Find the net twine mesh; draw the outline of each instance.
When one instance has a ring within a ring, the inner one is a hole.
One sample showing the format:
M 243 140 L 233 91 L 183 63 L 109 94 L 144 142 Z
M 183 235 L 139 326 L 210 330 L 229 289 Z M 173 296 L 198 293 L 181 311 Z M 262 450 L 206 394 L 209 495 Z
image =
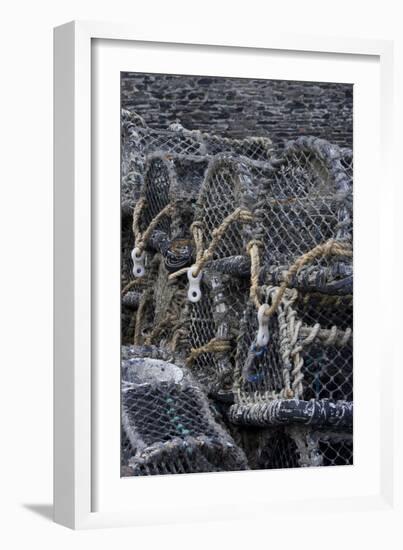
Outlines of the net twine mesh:
M 352 401 L 352 297 L 333 297 L 303 294 L 295 290 L 287 291 L 277 310 L 269 319 L 269 330 L 270 340 L 267 348 L 261 350 L 256 347 L 255 338 L 258 327 L 256 309 L 253 303 L 248 304 L 241 324 L 237 350 L 234 391 L 240 402 L 254 402 L 276 398 L 325 399 Z M 267 300 L 278 292 L 277 288 L 269 287 L 266 291 Z
M 131 347 L 123 350 L 122 359 L 122 468 L 125 475 L 158 475 L 175 473 L 205 472 L 247 469 L 247 462 L 243 452 L 215 418 L 212 410 L 201 389 L 184 366 L 171 363 L 172 359 L 164 350 L 151 346 L 149 347 Z
M 146 156 L 157 151 L 166 152 L 172 155 L 200 157 L 208 158 L 224 151 L 240 156 L 245 156 L 258 162 L 263 162 L 269 159 L 273 148 L 271 140 L 266 137 L 248 137 L 244 139 L 233 139 L 194 130 L 188 130 L 179 124 L 171 124 L 167 130 L 155 130 L 148 127 L 142 118 L 135 112 L 122 109 L 121 114 L 122 183 L 122 202 L 128 201 L 132 204 L 137 200 L 143 180 Z
M 241 162 L 226 154 L 220 154 L 211 159 L 197 201 L 194 221 L 192 225 L 196 251 L 195 263 L 193 267 L 194 276 L 203 270 L 203 276 L 201 285 L 202 299 L 196 303 L 189 303 L 184 312 L 188 334 L 188 364 L 208 392 L 218 395 L 229 391 L 232 381 L 235 357 L 235 341 L 238 334 L 239 321 L 246 304 L 248 281 L 208 268 L 216 260 L 229 259 L 240 255 L 244 252 L 245 243 L 253 232 L 253 216 L 251 210 L 254 202 L 253 191 L 253 183 L 250 168 L 245 161 Z
M 303 254 L 330 239 L 343 243 L 352 243 L 352 172 L 351 168 L 352 158 L 347 152 L 320 139 L 303 137 L 289 143 L 281 157 L 275 161 L 273 173 L 266 181 L 256 214 L 259 221 L 259 232 L 256 238 L 262 242 L 264 263 L 271 268 L 271 273 L 281 272 Z M 318 258 L 310 268 L 310 272 L 315 271 L 327 275 L 326 279 L 343 275 L 352 271 L 345 266 L 346 261 L 339 258 Z
M 251 469 L 278 469 L 308 467 L 353 465 L 353 439 L 352 434 L 338 431 L 324 430 L 313 430 L 303 427 L 287 426 L 260 429 L 252 432 L 245 429 L 239 431 L 236 438 L 237 443 L 244 449 Z

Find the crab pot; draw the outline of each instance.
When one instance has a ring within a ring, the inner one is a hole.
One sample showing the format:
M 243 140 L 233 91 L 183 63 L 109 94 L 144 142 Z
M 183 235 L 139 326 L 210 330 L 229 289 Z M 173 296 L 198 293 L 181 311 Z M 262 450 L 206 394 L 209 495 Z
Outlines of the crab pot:
M 185 367 L 172 363 L 164 351 L 154 347 L 130 348 L 124 349 L 122 365 L 122 427 L 123 435 L 121 445 L 122 475 L 158 475 L 176 473 L 206 472 L 247 469 L 247 461 L 243 452 L 217 422 L 202 391 Z
M 256 201 L 256 193 L 251 172 L 246 162 L 241 162 L 228 155 L 221 154 L 211 158 L 197 202 L 195 213 L 195 220 L 203 223 L 203 240 L 206 246 L 211 242 L 213 231 L 219 228 L 225 218 L 234 212 L 238 207 L 253 211 Z M 253 237 L 252 225 L 236 221 L 227 228 L 214 253 L 213 260 L 246 254 L 245 246 Z
M 190 364 L 190 369 L 206 391 L 219 399 L 224 399 L 232 392 L 233 374 L 235 362 L 236 342 L 239 331 L 239 322 L 247 300 L 249 287 L 248 281 L 215 272 L 205 269 L 201 283 L 201 299 L 197 302 L 187 302 L 184 312 L 184 319 L 187 337 L 182 353 L 188 357 L 192 348 L 196 349 L 206 345 L 214 338 L 221 339 L 229 342 L 230 346 L 229 351 L 221 352 L 204 352 L 197 356 Z
M 148 248 L 158 251 L 164 256 L 166 265 L 171 272 L 190 264 L 192 252 L 191 237 L 189 229 L 194 217 L 194 207 L 207 165 L 206 157 L 199 156 L 182 156 L 157 151 L 147 157 L 147 163 L 142 194 L 145 200 L 145 204 L 140 217 L 140 230 L 144 231 L 158 214 L 170 203 L 173 207 L 172 214 L 161 219 L 154 230 L 147 244 Z
M 330 239 L 346 243 L 352 242 L 352 181 L 344 160 L 347 156 L 336 146 L 318 138 L 300 138 L 288 143 L 282 156 L 274 164 L 275 169 L 263 189 L 257 212 L 259 222 L 260 238 L 264 245 L 264 263 L 284 269 L 293 264 L 297 258 Z M 339 258 L 316 259 L 313 264 L 317 271 L 332 275 L 331 267 L 335 264 L 351 264 L 351 260 Z M 343 273 L 343 267 L 335 268 Z
M 286 373 L 290 377 L 291 361 L 285 363 L 282 354 L 283 341 L 280 337 L 279 318 L 284 314 L 283 305 L 279 306 L 279 313 L 272 316 L 269 320 L 268 326 L 270 338 L 267 347 L 260 349 L 256 347 L 256 337 L 258 329 L 257 311 L 255 305 L 249 302 L 245 309 L 240 324 L 239 336 L 237 343 L 236 359 L 234 377 L 234 396 L 237 404 L 251 405 L 255 403 L 263 403 L 270 399 L 284 397 L 284 393 L 287 388 Z
M 258 348 L 255 341 L 258 325 L 256 308 L 249 304 L 242 319 L 237 349 L 234 383 L 235 404 L 230 408 L 229 417 L 234 423 L 256 426 L 290 423 L 301 423 L 321 425 L 340 425 L 350 429 L 352 424 L 353 378 L 353 347 L 351 326 L 352 318 L 352 297 L 333 297 L 313 295 L 302 295 L 295 290 L 287 292 L 277 311 L 269 320 L 269 344 L 264 348 Z M 293 398 L 298 400 L 297 407 L 293 401 L 286 401 Z M 268 293 L 274 293 L 272 288 Z

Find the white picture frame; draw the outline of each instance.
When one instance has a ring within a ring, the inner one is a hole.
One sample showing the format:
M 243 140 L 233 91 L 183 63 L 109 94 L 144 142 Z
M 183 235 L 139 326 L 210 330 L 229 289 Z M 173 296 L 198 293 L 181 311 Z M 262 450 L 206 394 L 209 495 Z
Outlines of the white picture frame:
M 205 28 L 198 37 L 167 29 L 164 35 L 152 36 L 146 28 L 122 24 L 72 22 L 55 29 L 54 43 L 55 123 L 55 275 L 54 489 L 55 521 L 72 528 L 83 528 L 226 519 L 284 514 L 298 516 L 303 501 L 309 502 L 309 514 L 316 514 L 323 510 L 387 511 L 394 513 L 393 400 L 390 390 L 395 359 L 385 326 L 374 327 L 368 318 L 376 312 L 390 310 L 385 290 L 393 283 L 391 271 L 381 268 L 383 259 L 393 256 L 395 242 L 390 214 L 393 210 L 393 179 L 391 175 L 393 102 L 393 43 L 389 41 L 275 34 L 234 36 L 228 31 L 218 37 Z M 106 358 L 116 359 L 116 345 L 101 346 L 106 330 L 114 343 L 119 329 L 113 298 L 119 261 L 116 234 L 118 209 L 116 185 L 100 185 L 105 181 L 116 181 L 119 158 L 119 126 L 110 117 L 109 103 L 116 100 L 116 80 L 108 78 L 119 70 L 127 70 L 134 59 L 138 71 L 176 73 L 181 66 L 189 74 L 191 60 L 196 74 L 210 74 L 208 66 L 221 56 L 228 75 L 235 76 L 246 66 L 244 75 L 257 75 L 259 57 L 269 56 L 279 72 L 289 65 L 291 78 L 313 80 L 307 73 L 301 73 L 301 60 L 311 63 L 314 71 L 321 66 L 321 80 L 335 78 L 345 70 L 363 90 L 354 112 L 355 193 L 355 199 L 359 222 L 356 226 L 356 265 L 360 268 L 355 279 L 356 294 L 359 311 L 358 343 L 378 339 L 374 349 L 366 352 L 363 346 L 356 350 L 371 375 L 367 376 L 359 366 L 358 407 L 355 413 L 355 438 L 358 432 L 358 465 L 343 471 L 334 467 L 333 473 L 311 469 L 300 474 L 292 471 L 204 474 L 121 480 L 116 467 L 116 447 L 119 437 L 118 406 L 120 397 L 118 378 L 105 368 Z M 362 275 L 368 272 L 371 262 L 372 303 L 366 300 L 370 287 Z M 364 392 L 372 395 L 376 410 L 372 419 Z M 107 211 L 112 230 L 108 237 L 103 228 Z M 382 166 L 382 195 L 377 183 Z M 347 68 L 354 57 L 362 65 Z M 269 483 L 271 495 L 258 489 Z M 294 487 L 285 496 L 283 486 Z M 211 493 L 216 489 L 216 498 L 211 503 Z M 237 58 L 232 69 L 231 60 L 236 53 Z M 332 494 L 326 495 L 327 482 Z M 101 155 L 107 146 L 108 155 Z

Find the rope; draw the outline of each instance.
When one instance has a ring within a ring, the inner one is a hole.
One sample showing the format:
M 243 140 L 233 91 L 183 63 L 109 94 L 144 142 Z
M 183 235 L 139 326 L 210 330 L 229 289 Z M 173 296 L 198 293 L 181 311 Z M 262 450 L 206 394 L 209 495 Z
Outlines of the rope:
M 130 281 L 125 285 L 121 291 L 121 295 L 122 297 L 126 295 L 129 290 L 133 287 L 144 282 L 140 279 L 135 279 L 131 281 Z
M 201 354 L 208 353 L 222 353 L 227 352 L 231 350 L 231 345 L 230 341 L 215 337 L 206 344 L 198 348 L 192 348 L 189 356 L 186 362 L 189 367 Z
M 203 251 L 203 235 L 202 230 L 203 226 L 202 222 L 194 222 L 191 227 L 196 249 L 196 260 L 194 265 L 193 276 L 197 277 L 200 272 L 208 261 L 212 259 L 217 248 L 221 240 L 232 223 L 238 221 L 242 223 L 249 223 L 253 221 L 253 215 L 247 210 L 239 207 L 226 217 L 218 228 L 214 229 L 212 233 L 212 238 L 208 248 Z M 184 268 L 168 276 L 172 279 L 188 271 L 188 268 Z
M 265 307 L 264 315 L 270 317 L 275 313 L 285 293 L 288 286 L 294 275 L 305 265 L 320 257 L 326 257 L 331 255 L 352 257 L 353 254 L 350 246 L 331 239 L 326 242 L 315 247 L 306 253 L 300 256 L 288 270 L 277 292 L 274 297 L 271 306 Z M 259 269 L 258 247 L 255 241 L 251 241 L 248 245 L 248 251 L 251 257 L 251 283 L 250 296 L 258 309 L 261 305 L 258 295 L 259 291 L 258 281 Z
M 250 293 L 250 297 L 258 310 L 260 306 L 259 295 L 259 282 L 260 266 L 259 249 L 262 245 L 261 241 L 253 240 L 248 243 L 247 247 L 247 251 L 250 256 L 251 260 L 251 276 Z
M 173 206 L 170 204 L 166 205 L 153 219 L 143 233 L 141 231 L 139 225 L 140 216 L 143 208 L 146 204 L 146 200 L 142 196 L 137 203 L 133 211 L 133 218 L 132 227 L 133 233 L 135 240 L 135 245 L 141 252 L 144 250 L 146 243 L 149 238 L 162 217 L 171 215 L 173 211 Z
M 136 316 L 136 319 L 134 335 L 134 345 L 140 345 L 141 343 L 142 329 L 144 313 L 146 311 L 146 307 L 147 303 L 151 297 L 154 289 L 150 288 L 145 290 L 140 299 L 140 300 Z

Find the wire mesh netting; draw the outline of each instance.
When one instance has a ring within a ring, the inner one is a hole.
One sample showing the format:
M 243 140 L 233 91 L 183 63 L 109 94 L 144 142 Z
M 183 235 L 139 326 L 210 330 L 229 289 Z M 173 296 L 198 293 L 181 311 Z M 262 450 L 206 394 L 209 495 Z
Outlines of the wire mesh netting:
M 247 463 L 243 452 L 215 419 L 213 411 L 200 388 L 185 368 L 169 361 L 167 355 L 154 347 L 142 348 L 131 347 L 123 350 L 122 373 L 122 468 L 126 475 L 149 475 L 173 473 L 205 472 L 246 469 Z

